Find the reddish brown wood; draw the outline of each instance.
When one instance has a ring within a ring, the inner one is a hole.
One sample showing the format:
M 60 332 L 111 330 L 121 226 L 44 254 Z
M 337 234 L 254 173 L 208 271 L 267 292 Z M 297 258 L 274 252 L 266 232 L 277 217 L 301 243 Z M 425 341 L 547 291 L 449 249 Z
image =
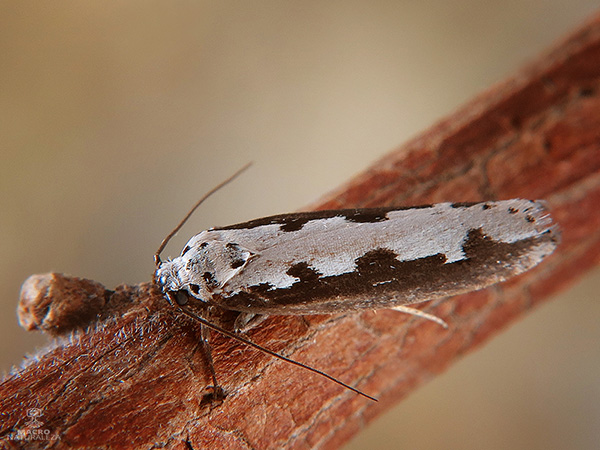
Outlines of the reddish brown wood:
M 171 448 L 338 448 L 366 423 L 424 382 L 447 368 L 454 360 L 501 330 L 504 326 L 573 281 L 599 261 L 600 248 L 600 17 L 596 17 L 542 58 L 511 79 L 489 90 L 418 138 L 401 147 L 311 207 L 320 209 L 359 206 L 405 205 L 443 201 L 466 201 L 518 197 L 547 199 L 553 215 L 563 229 L 563 241 L 556 253 L 533 271 L 495 288 L 424 306 L 449 322 L 450 330 L 422 320 L 385 311 L 336 316 L 274 317 L 248 334 L 253 341 L 323 370 L 381 399 L 372 403 L 330 382 L 217 335 L 213 337 L 215 366 L 228 396 L 221 405 L 211 405 L 203 395 L 209 380 L 198 344 L 198 327 L 175 313 L 149 285 L 118 288 L 116 304 L 131 306 L 62 342 L 4 380 L 0 387 L 1 435 L 27 426 L 26 408 L 41 408 L 43 424 L 60 438 L 51 444 L 57 448 L 98 447 L 116 449 L 156 445 Z

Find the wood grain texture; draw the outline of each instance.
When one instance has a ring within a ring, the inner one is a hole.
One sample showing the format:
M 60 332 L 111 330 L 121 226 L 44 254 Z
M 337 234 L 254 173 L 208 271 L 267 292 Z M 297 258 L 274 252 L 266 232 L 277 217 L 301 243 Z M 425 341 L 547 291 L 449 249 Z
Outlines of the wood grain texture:
M 57 441 L 29 443 L 29 448 L 144 448 L 163 446 L 167 448 L 338 448 L 372 419 L 524 313 L 568 285 L 598 263 L 600 251 L 600 17 L 595 17 L 541 58 L 504 83 L 495 86 L 416 139 L 399 148 L 350 181 L 311 206 L 310 210 L 504 199 L 518 197 L 547 200 L 553 216 L 562 228 L 562 243 L 553 256 L 531 272 L 496 287 L 423 307 L 445 319 L 451 327 L 447 331 L 435 324 L 390 311 L 330 316 L 272 317 L 248 334 L 253 341 L 327 372 L 381 399 L 374 404 L 317 376 L 271 358 L 213 333 L 214 360 L 219 379 L 228 394 L 221 405 L 210 405 L 205 396 L 209 378 L 199 346 L 198 327 L 168 307 L 161 295 L 150 284 L 118 287 L 107 305 L 120 304 L 113 315 L 108 308 L 88 329 L 61 340 L 17 372 L 10 374 L 0 385 L 1 438 L 29 423 L 27 408 L 41 408 L 44 426 L 59 436 Z M 22 445 L 4 439 L 3 445 Z

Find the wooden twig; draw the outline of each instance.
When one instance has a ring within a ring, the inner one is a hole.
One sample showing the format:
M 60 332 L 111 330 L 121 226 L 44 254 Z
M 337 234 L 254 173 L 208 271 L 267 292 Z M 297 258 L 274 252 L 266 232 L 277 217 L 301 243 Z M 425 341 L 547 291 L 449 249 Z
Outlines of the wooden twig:
M 34 298 L 28 309 L 30 327 L 45 328 L 58 334 L 89 324 L 76 313 L 93 309 L 96 318 L 85 331 L 75 331 L 8 376 L 0 386 L 1 436 L 3 445 L 26 445 L 9 434 L 28 429 L 49 430 L 56 439 L 26 443 L 29 447 L 78 448 L 270 448 L 336 448 L 358 431 L 364 424 L 522 314 L 572 282 L 599 261 L 600 244 L 600 17 L 596 17 L 534 64 L 484 94 L 413 141 L 396 150 L 314 205 L 313 209 L 416 204 L 443 201 L 470 201 L 518 197 L 547 199 L 552 214 L 563 230 L 563 241 L 554 255 L 533 271 L 494 288 L 423 306 L 449 322 L 449 331 L 429 322 L 386 311 L 335 316 L 273 317 L 248 334 L 253 341 L 329 373 L 381 399 L 372 403 L 326 380 L 276 360 L 216 334 L 212 336 L 216 369 L 227 396 L 221 404 L 210 403 L 205 394 L 210 381 L 199 345 L 198 327 L 171 309 L 150 284 L 118 287 L 115 292 L 99 290 L 91 301 L 69 306 Z M 43 426 L 34 426 L 29 408 L 37 408 Z

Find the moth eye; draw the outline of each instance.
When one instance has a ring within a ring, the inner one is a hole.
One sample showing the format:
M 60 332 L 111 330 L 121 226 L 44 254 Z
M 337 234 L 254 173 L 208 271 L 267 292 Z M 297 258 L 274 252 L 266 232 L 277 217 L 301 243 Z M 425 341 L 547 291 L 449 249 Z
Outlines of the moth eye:
M 175 300 L 178 305 L 183 306 L 187 304 L 189 299 L 189 297 L 186 291 L 181 290 L 176 292 L 175 296 Z

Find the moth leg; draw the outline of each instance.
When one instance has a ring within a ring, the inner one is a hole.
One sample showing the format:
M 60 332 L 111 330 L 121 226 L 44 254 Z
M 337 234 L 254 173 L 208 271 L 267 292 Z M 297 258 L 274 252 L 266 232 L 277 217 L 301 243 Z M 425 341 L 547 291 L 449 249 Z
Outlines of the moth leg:
M 234 325 L 234 329 L 236 333 L 245 332 L 263 322 L 268 316 L 266 315 L 257 314 L 244 312 L 240 312 L 235 320 Z
M 449 325 L 445 321 L 440 318 L 436 316 L 422 311 L 418 309 L 409 307 L 404 305 L 398 305 L 388 309 L 390 309 L 408 314 L 429 320 L 434 322 L 438 324 L 447 329 Z
M 224 394 L 223 390 L 219 385 L 216 376 L 209 339 L 209 329 L 201 324 L 200 323 L 201 331 L 201 339 L 202 349 L 207 361 L 210 374 L 212 381 L 212 390 L 212 396 L 214 400 L 221 400 L 224 398 Z

